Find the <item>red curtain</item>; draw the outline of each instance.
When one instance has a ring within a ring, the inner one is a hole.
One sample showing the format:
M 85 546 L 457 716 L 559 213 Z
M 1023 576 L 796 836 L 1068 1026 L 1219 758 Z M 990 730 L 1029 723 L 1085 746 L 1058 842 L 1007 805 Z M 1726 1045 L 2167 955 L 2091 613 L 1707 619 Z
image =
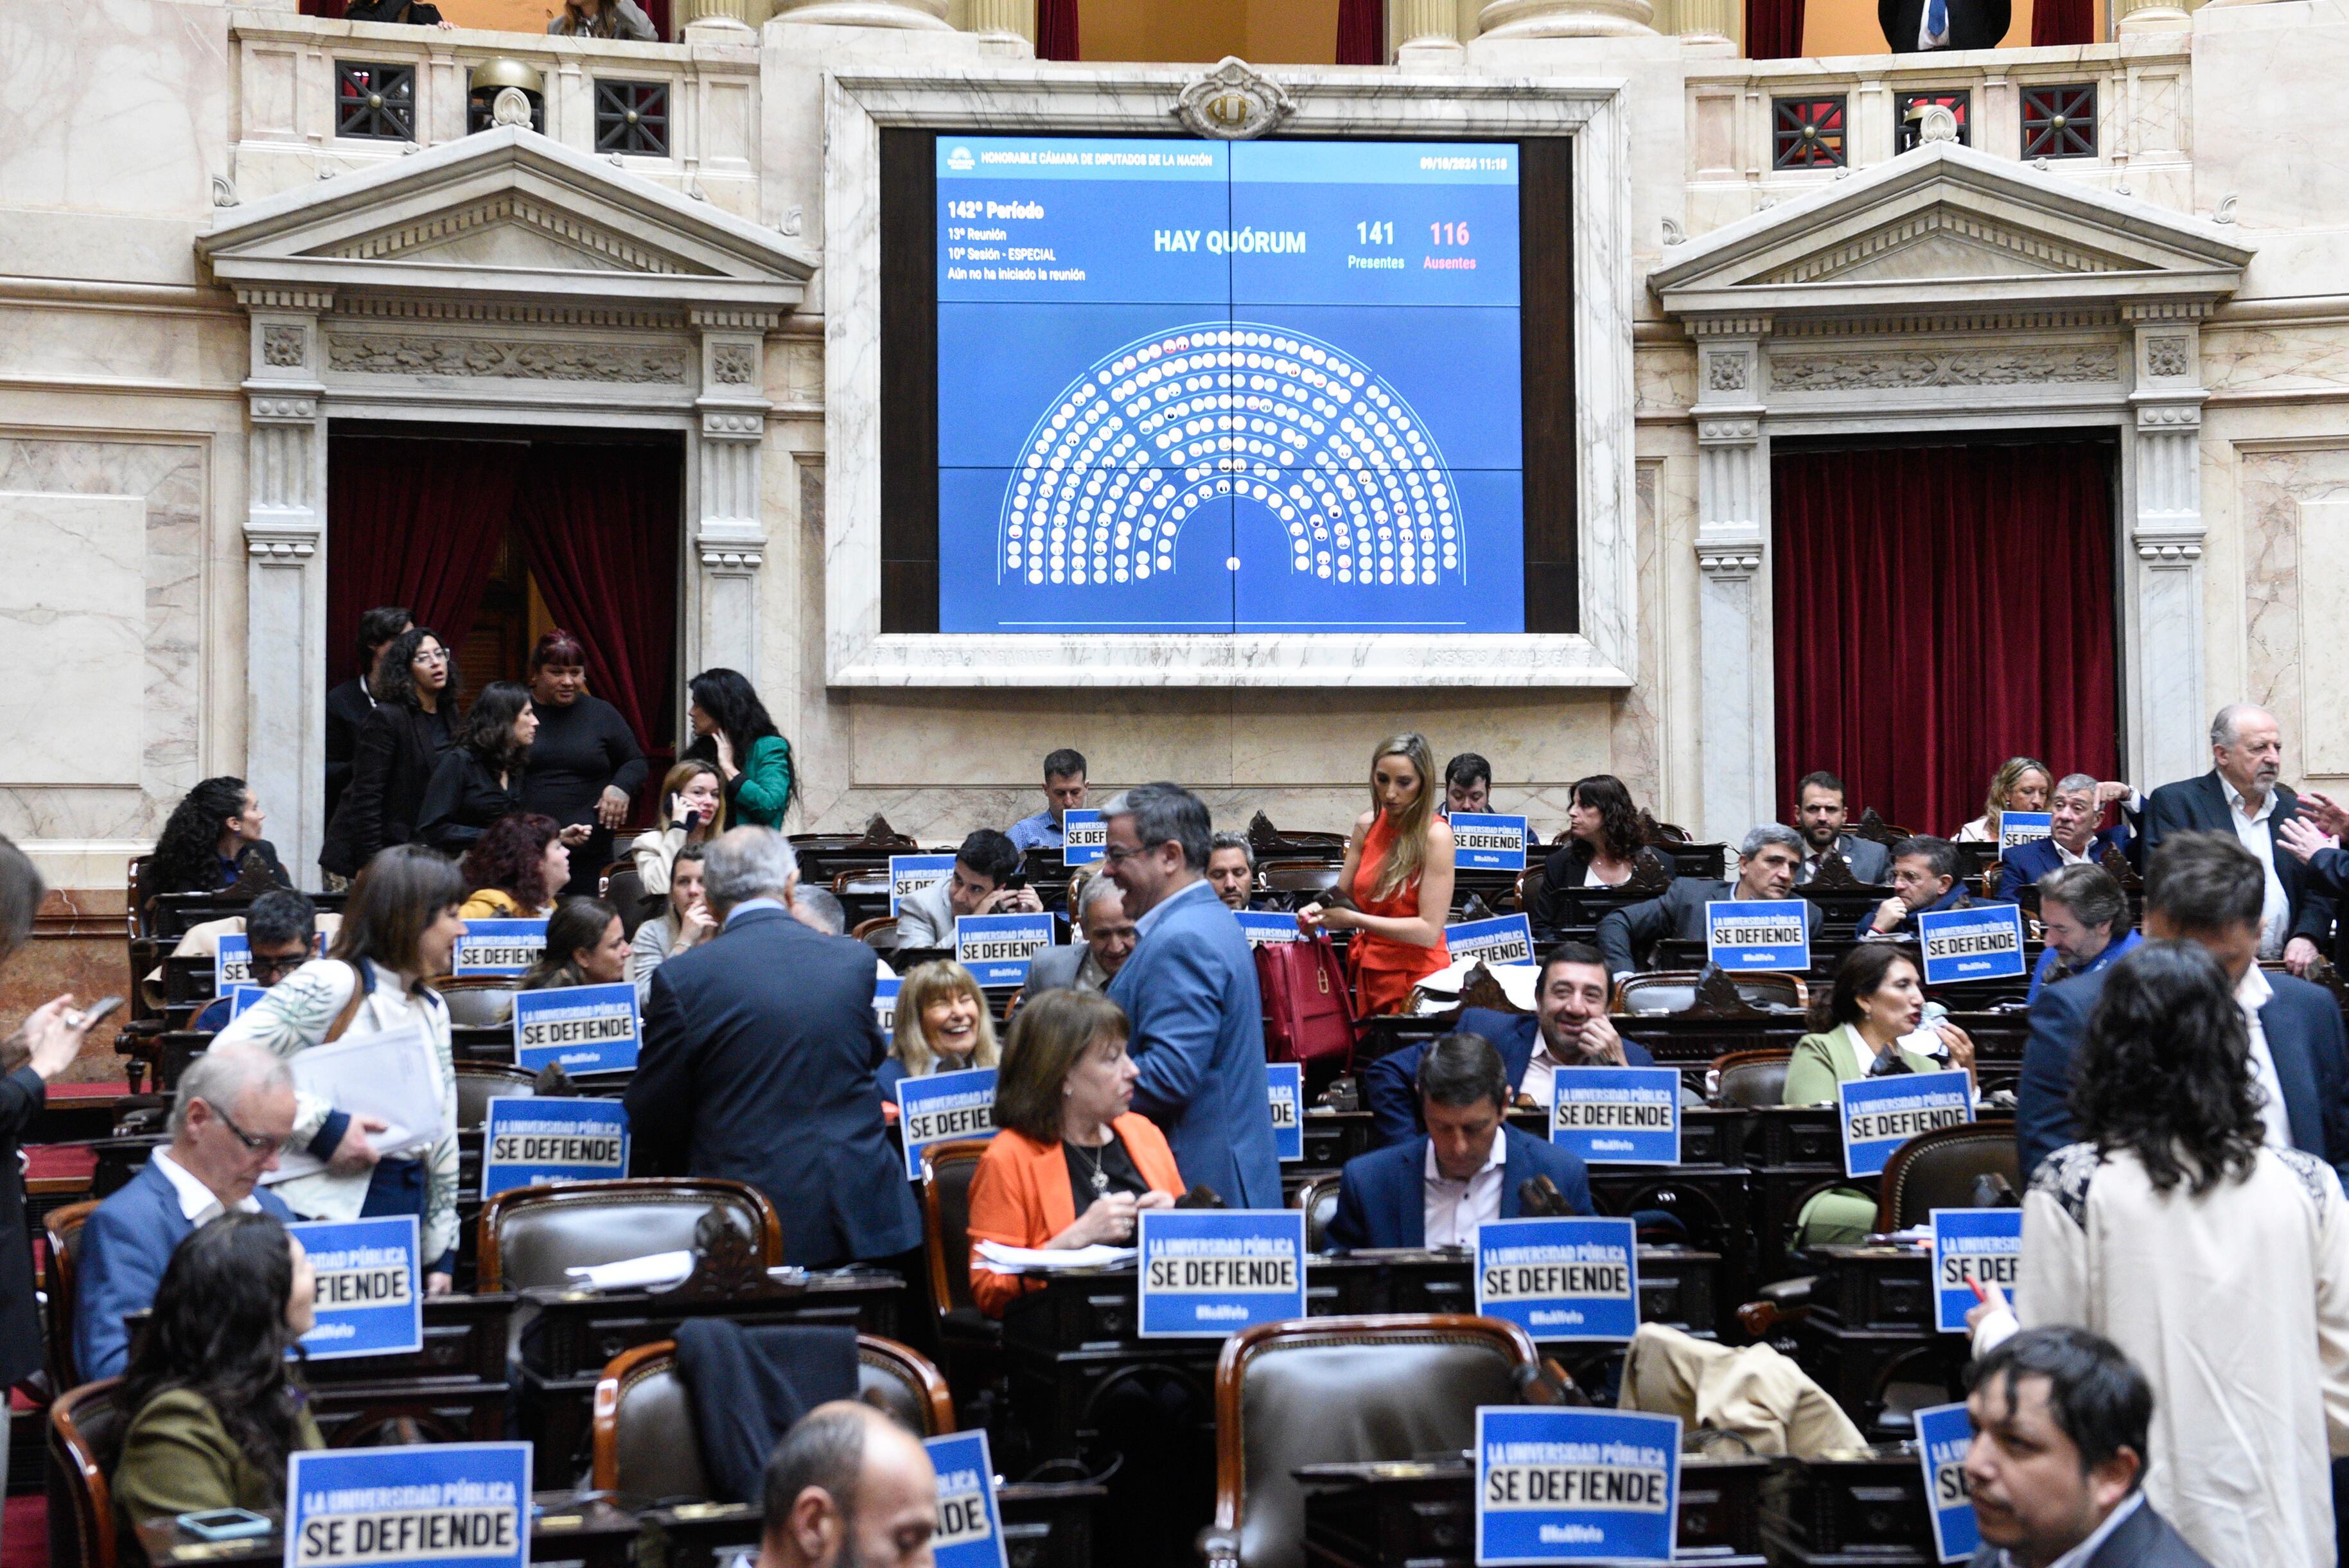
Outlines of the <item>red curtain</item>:
M 1037 19 L 1037 57 L 1049 60 L 1074 61 L 1080 58 L 1079 30 L 1079 0 L 1038 0 Z
M 1793 821 L 1795 781 L 1816 768 L 1841 775 L 1853 814 L 1871 805 L 1889 822 L 1946 836 L 1981 813 L 1991 773 L 2009 755 L 2036 755 L 2056 771 L 2116 777 L 2117 710 L 2110 448 L 2087 441 L 2023 445 L 1938 446 L 1780 452 L 1772 472 L 1777 759 L 1784 820 Z
M 2034 47 L 2070 47 L 2095 43 L 2095 0 L 2033 0 L 2031 44 Z
M 327 649 L 333 683 L 356 674 L 350 632 L 365 609 L 383 605 L 407 605 L 420 626 L 435 628 L 453 649 L 471 628 L 505 536 L 521 468 L 530 449 L 523 444 L 334 434 L 329 439 Z
M 1802 57 L 1806 0 L 1746 0 L 1745 21 L 1745 57 L 1751 59 L 1768 59 Z
M 1384 0 L 1340 0 L 1337 37 L 1336 63 L 1341 66 L 1377 66 L 1386 64 Z

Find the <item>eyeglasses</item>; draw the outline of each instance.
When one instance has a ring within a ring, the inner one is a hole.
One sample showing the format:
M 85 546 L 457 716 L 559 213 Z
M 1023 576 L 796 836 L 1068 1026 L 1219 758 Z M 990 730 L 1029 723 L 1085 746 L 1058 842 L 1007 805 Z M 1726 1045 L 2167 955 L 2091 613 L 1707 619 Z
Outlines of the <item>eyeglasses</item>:
M 250 956 L 249 966 L 251 973 L 257 978 L 261 976 L 282 977 L 302 966 L 311 955 L 305 952 L 282 957 L 266 957 L 256 953 Z
M 415 656 L 415 661 L 428 663 L 446 663 L 450 656 L 447 649 L 437 648 L 429 650 L 419 650 Z
M 218 1118 L 249 1152 L 257 1152 L 276 1147 L 280 1140 L 251 1135 L 243 1130 L 225 1111 L 207 1100 L 205 1103 Z
M 1119 865 L 1129 859 L 1144 853 L 1154 846 L 1143 846 L 1130 847 L 1112 845 L 1104 848 L 1103 858 L 1108 865 Z

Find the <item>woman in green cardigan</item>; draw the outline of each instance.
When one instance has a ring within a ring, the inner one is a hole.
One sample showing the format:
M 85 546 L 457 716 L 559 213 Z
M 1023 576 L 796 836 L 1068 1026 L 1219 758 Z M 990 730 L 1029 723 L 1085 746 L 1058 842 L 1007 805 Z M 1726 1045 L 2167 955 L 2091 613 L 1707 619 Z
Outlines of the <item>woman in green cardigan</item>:
M 285 1352 L 315 1324 L 315 1273 L 300 1246 L 272 1215 L 233 1211 L 200 1227 L 178 1245 L 159 1285 L 148 1333 L 125 1376 L 119 1398 L 132 1416 L 110 1486 L 118 1520 L 118 1555 L 126 1563 L 143 1563 L 135 1526 L 160 1517 L 228 1508 L 264 1511 L 281 1506 L 289 1451 L 325 1447 Z
M 731 669 L 713 668 L 691 678 L 689 718 L 697 738 L 683 758 L 713 763 L 724 781 L 729 817 L 737 824 L 758 824 L 780 829 L 797 791 L 789 742 L 781 736 L 748 679 Z

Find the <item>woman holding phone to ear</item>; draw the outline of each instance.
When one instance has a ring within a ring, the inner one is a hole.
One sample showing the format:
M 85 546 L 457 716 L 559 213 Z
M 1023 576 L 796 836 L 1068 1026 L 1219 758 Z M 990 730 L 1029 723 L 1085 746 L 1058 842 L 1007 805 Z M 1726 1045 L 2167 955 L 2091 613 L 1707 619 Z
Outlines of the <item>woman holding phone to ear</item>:
M 672 766 L 662 784 L 659 824 L 636 836 L 631 850 L 643 892 L 647 898 L 665 898 L 668 892 L 671 868 L 679 849 L 687 844 L 705 845 L 728 827 L 726 782 L 714 763 L 688 759 Z

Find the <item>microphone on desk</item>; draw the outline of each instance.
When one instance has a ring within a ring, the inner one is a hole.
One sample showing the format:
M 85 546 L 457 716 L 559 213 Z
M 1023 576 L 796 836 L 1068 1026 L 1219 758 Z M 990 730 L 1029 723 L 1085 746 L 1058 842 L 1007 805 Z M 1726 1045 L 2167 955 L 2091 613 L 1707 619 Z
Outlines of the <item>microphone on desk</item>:
M 1204 1185 L 1193 1185 L 1182 1197 L 1175 1199 L 1172 1207 L 1182 1210 L 1224 1210 L 1229 1206 L 1214 1189 Z
M 1544 1174 L 1523 1180 L 1518 1189 L 1521 1215 L 1529 1218 L 1570 1216 L 1573 1210 L 1551 1179 Z

